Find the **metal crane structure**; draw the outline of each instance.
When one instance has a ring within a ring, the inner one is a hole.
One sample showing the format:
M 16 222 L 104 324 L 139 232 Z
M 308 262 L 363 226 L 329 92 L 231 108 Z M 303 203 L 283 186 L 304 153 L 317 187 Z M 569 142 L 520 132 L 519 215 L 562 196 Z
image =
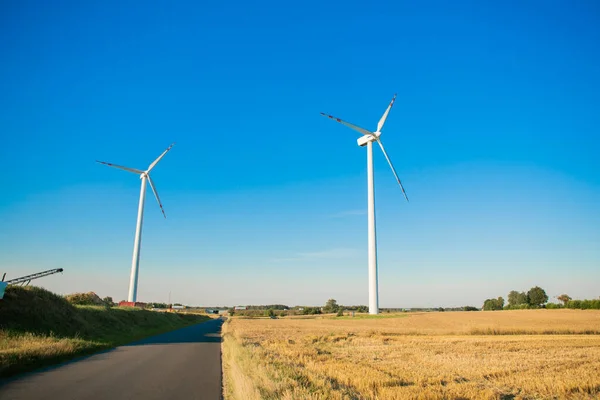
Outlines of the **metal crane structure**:
M 5 277 L 6 277 L 6 273 L 4 273 L 0 282 L 0 300 L 3 299 L 5 290 L 8 285 L 17 285 L 19 284 L 23 286 L 27 286 L 32 280 L 36 279 L 50 275 L 63 272 L 63 268 L 58 268 L 24 276 L 6 281 L 4 281 Z
M 6 273 L 1 280 L 7 285 L 15 285 L 20 284 L 26 286 L 31 282 L 29 281 L 50 275 L 63 272 L 63 268 L 57 268 L 59 269 L 54 269 L 32 274 L 17 278 L 5 281 L 4 280 Z

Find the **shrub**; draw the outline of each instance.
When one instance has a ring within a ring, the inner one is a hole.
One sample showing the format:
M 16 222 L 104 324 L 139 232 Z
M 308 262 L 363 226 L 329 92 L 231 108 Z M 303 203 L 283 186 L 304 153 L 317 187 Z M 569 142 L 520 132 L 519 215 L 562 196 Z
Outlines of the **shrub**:
M 89 292 L 87 293 L 76 293 L 65 296 L 65 298 L 70 304 L 77 305 L 85 305 L 104 306 L 105 302 L 97 295 L 93 292 Z
M 567 308 L 574 309 L 581 309 L 581 300 L 571 300 L 567 302 Z
M 304 314 L 302 315 L 312 315 L 321 314 L 321 312 L 320 308 L 316 307 L 305 307 L 302 313 Z

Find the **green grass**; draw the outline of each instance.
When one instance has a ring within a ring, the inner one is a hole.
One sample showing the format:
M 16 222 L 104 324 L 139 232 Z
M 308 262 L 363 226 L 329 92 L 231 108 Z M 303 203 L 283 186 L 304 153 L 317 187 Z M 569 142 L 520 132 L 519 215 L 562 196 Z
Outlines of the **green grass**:
M 80 356 L 111 348 L 152 335 L 162 333 L 208 320 L 208 316 L 157 312 L 125 307 L 73 306 L 60 296 L 41 288 L 12 286 L 7 288 L 4 299 L 0 301 L 0 377 L 5 377 L 61 362 Z

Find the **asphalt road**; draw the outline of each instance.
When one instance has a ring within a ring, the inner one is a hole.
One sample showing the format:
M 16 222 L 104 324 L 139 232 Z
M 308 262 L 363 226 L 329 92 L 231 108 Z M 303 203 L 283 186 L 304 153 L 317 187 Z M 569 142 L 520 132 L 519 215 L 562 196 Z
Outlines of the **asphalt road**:
M 32 373 L 0 383 L 0 400 L 25 400 L 44 399 L 77 400 L 174 399 L 208 399 L 217 400 L 221 398 L 221 362 L 220 335 L 222 320 L 217 319 L 146 339 L 55 367 Z

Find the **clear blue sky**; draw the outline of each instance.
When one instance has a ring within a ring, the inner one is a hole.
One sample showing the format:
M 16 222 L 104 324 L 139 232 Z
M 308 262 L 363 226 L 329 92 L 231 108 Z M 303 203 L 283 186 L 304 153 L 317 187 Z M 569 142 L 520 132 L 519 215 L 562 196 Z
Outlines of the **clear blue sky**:
M 66 273 L 35 282 L 59 293 L 91 291 L 120 300 L 127 296 L 140 181 L 133 175 L 96 164 L 97 159 L 143 169 L 174 140 L 177 144 L 152 173 L 168 217 L 165 221 L 149 191 L 143 232 L 139 295 L 141 301 L 177 301 L 190 304 L 323 304 L 331 296 L 343 304 L 367 304 L 366 155 L 354 132 L 319 115 L 322 110 L 373 130 L 394 92 L 399 95 L 381 136 L 412 201 L 406 204 L 380 151 L 375 153 L 375 168 L 381 307 L 481 305 L 484 299 L 541 285 L 551 297 L 565 292 L 578 299 L 600 296 L 600 4 L 590 1 L 423 2 L 299 2 L 156 2 L 4 1 L 0 7 L 0 188 L 0 270 L 13 277 L 62 266 Z

